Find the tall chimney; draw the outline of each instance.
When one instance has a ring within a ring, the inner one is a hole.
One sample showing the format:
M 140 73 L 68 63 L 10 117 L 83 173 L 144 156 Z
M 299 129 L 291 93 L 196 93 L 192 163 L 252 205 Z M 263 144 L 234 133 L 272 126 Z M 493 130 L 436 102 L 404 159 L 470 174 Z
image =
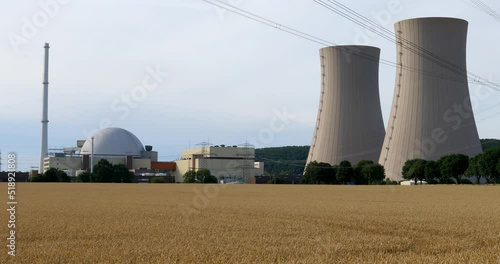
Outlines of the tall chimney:
M 45 49 L 44 75 L 43 88 L 43 100 L 42 119 L 41 124 L 42 122 L 41 145 L 41 152 L 39 168 L 39 173 L 44 173 L 44 159 L 48 153 L 48 95 L 48 77 L 49 55 L 49 43 L 45 43 L 44 49 Z

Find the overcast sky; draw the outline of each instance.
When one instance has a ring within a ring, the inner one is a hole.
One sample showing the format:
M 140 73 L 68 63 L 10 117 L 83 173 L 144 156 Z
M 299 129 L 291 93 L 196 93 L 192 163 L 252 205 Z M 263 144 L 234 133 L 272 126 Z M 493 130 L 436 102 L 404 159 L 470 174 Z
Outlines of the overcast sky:
M 8 151 L 17 151 L 19 168 L 26 170 L 38 164 L 40 144 L 43 60 L 44 42 L 50 42 L 49 128 L 49 149 L 75 146 L 77 139 L 84 139 L 100 128 L 115 126 L 130 130 L 145 144 L 152 144 L 162 160 L 173 160 L 179 156 L 181 150 L 207 140 L 215 144 L 235 145 L 248 142 L 260 147 L 310 144 L 316 117 L 320 90 L 320 68 L 318 51 L 322 46 L 214 7 L 200 0 L 114 0 L 110 1 L 80 0 L 42 0 L 38 1 L 4 1 L 0 10 L 0 82 L 0 148 L 4 162 Z M 343 0 L 344 4 L 392 31 L 394 22 L 410 18 L 432 16 L 458 17 L 469 21 L 467 56 L 469 71 L 500 84 L 499 52 L 500 42 L 500 22 L 465 0 L 403 0 L 349 1 Z M 364 29 L 310 0 L 223 0 L 243 9 L 338 44 L 360 44 L 381 47 L 381 58 L 395 61 L 395 44 L 378 36 L 368 35 Z M 479 100 L 473 100 L 478 131 L 481 138 L 499 138 L 500 93 L 483 86 L 470 84 L 471 96 L 479 95 Z M 385 124 L 389 114 L 395 78 L 395 68 L 380 64 L 380 95 Z M 482 0 L 493 9 L 500 13 L 500 1 Z

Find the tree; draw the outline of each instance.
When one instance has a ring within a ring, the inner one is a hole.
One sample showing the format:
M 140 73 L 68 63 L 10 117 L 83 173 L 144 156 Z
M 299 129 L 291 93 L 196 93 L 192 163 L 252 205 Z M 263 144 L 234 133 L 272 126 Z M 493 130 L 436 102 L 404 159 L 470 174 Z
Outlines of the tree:
M 500 174 L 500 158 L 499 161 L 497 165 L 497 173 Z
M 268 181 L 268 184 L 284 184 L 284 179 L 280 177 L 274 177 Z
M 199 169 L 197 172 L 193 171 L 189 171 L 184 174 L 183 177 L 183 182 L 186 183 L 218 183 L 218 180 L 216 176 L 212 175 L 211 174 L 210 170 L 206 169 Z
M 44 174 L 40 174 L 32 178 L 32 182 L 70 182 L 70 179 L 65 172 L 59 169 L 55 168 L 49 168 Z
M 342 161 L 341 161 L 337 170 L 336 178 L 340 183 L 345 184 L 352 181 L 353 179 L 353 170 L 350 162 L 346 160 Z
M 46 175 L 42 174 L 38 174 L 34 176 L 33 176 L 31 180 L 31 182 L 48 182 Z
M 416 185 L 418 182 L 418 180 L 422 180 L 421 181 L 425 179 L 425 168 L 427 161 L 422 159 L 418 159 L 407 160 L 404 165 L 402 169 L 402 174 L 403 178 L 409 180 L 414 179 Z
M 113 176 L 114 170 L 113 166 L 109 161 L 105 159 L 101 159 L 94 167 L 93 172 L 93 176 L 91 180 L 94 182 L 100 182 L 109 183 L 113 182 Z
M 479 170 L 479 161 L 481 158 L 482 153 L 474 157 L 469 160 L 469 165 L 466 171 L 465 170 L 465 175 L 469 177 L 475 177 L 476 179 L 476 184 L 480 184 L 481 174 Z
M 365 165 L 362 169 L 361 173 L 368 183 L 369 184 L 377 184 L 384 180 L 385 178 L 385 170 L 383 166 L 379 164 L 373 164 L 369 165 Z
M 335 173 L 336 171 L 330 164 L 322 162 L 312 161 L 307 165 L 306 169 L 302 183 L 307 184 L 330 184 L 335 183 Z
M 424 176 L 426 181 L 431 184 L 436 182 L 438 181 L 436 180 L 441 178 L 441 174 L 439 168 L 439 164 L 435 161 L 427 161 L 424 168 Z
M 465 155 L 461 154 L 451 154 L 442 157 L 439 161 L 440 171 L 442 175 L 446 177 L 453 178 L 456 180 L 456 184 L 459 184 L 461 179 L 468 167 L 469 163 L 469 157 Z
M 409 172 L 414 163 L 418 161 L 420 159 L 410 159 L 405 162 L 402 168 L 402 175 L 403 179 L 407 179 L 408 180 L 413 178 L 409 175 Z
M 150 183 L 166 183 L 165 177 L 153 177 L 150 179 Z
M 354 166 L 353 171 L 353 176 L 354 180 L 357 185 L 368 184 L 368 180 L 367 179 L 362 171 L 365 166 L 370 166 L 374 164 L 374 162 L 369 160 L 361 160 Z
M 124 164 L 116 164 L 111 167 L 113 168 L 112 181 L 116 183 L 129 183 L 133 180 L 132 179 L 134 176 Z
M 90 172 L 86 171 L 83 172 L 77 176 L 77 182 L 91 182 L 91 176 Z
M 486 179 L 488 183 L 496 182 L 496 181 L 500 180 L 499 177 L 500 173 L 498 172 L 496 167 L 500 158 L 500 148 L 491 148 L 481 154 L 481 155 L 477 162 L 478 162 L 478 168 L 480 175 Z
M 194 171 L 187 171 L 183 176 L 183 182 L 186 183 L 195 183 L 196 181 L 196 172 Z

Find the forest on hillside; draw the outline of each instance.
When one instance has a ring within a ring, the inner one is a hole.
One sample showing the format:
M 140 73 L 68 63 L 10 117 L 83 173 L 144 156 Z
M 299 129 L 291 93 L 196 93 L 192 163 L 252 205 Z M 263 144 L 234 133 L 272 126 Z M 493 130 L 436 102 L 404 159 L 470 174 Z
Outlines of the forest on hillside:
M 255 151 L 256 161 L 260 161 L 265 163 L 264 167 L 266 175 L 291 175 L 302 174 L 304 171 L 306 161 L 309 150 L 309 146 L 285 146 L 283 147 L 275 147 L 256 149 Z M 481 144 L 484 151 L 491 148 L 500 147 L 500 140 L 496 139 L 481 139 Z

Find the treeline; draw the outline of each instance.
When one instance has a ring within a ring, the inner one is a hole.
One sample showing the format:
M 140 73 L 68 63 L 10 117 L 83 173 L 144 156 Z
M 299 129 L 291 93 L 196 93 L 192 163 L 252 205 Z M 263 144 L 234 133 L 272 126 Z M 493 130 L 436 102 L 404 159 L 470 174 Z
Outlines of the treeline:
M 255 151 L 256 161 L 260 161 L 265 162 L 264 171 L 265 169 L 265 175 L 275 176 L 280 175 L 298 175 L 303 174 L 310 146 L 286 146 L 284 147 L 276 147 L 256 149 Z M 496 139 L 480 139 L 483 151 L 493 148 L 500 147 L 500 140 Z
M 54 168 L 49 168 L 45 173 L 36 175 L 31 178 L 31 182 L 70 182 L 70 178 L 64 171 Z
M 288 146 L 284 147 L 277 147 L 256 149 L 255 152 L 256 161 L 260 161 L 265 163 L 264 169 L 265 171 L 265 175 L 275 176 L 278 175 L 299 175 L 303 174 L 309 150 L 309 146 Z
M 448 183 L 467 184 L 473 183 L 468 179 L 463 178 L 463 176 L 471 177 L 475 179 L 475 183 L 480 184 L 481 178 L 485 179 L 487 183 L 495 183 L 500 182 L 500 148 L 490 148 L 482 153 L 472 158 L 462 154 L 452 154 L 444 156 L 437 161 L 431 161 L 420 159 L 414 159 L 406 161 L 402 169 L 402 175 L 404 179 L 424 180 L 432 184 L 441 183 L 450 184 Z
M 374 163 L 373 161 L 364 160 L 359 162 L 353 167 L 349 161 L 343 161 L 336 165 L 331 166 L 330 164 L 322 162 L 313 161 L 308 164 L 302 181 L 303 184 L 349 184 L 364 185 L 371 184 L 369 185 L 380 184 L 397 184 L 397 182 L 393 182 L 385 179 L 385 170 L 382 165 Z
M 123 164 L 111 164 L 107 159 L 101 159 L 93 168 L 93 174 L 87 171 L 80 174 L 77 178 L 77 182 L 89 182 L 112 183 L 131 183 L 133 178 L 134 178 L 134 174 L 128 170 L 128 168 Z

